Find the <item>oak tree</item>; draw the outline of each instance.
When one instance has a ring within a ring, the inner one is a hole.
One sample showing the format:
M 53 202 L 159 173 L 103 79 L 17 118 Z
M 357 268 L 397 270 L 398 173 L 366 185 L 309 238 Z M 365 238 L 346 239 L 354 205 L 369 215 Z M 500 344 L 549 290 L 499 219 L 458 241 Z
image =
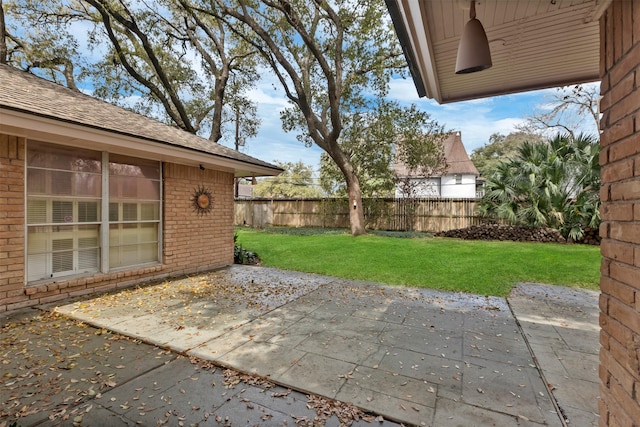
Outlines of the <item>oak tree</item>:
M 37 67 L 44 76 L 77 89 L 75 79 L 79 76 L 88 82 L 94 95 L 138 112 L 153 116 L 192 133 L 204 134 L 214 141 L 221 140 L 230 114 L 228 97 L 237 102 L 250 103 L 245 93 L 256 80 L 254 53 L 249 45 L 236 37 L 219 21 L 193 11 L 182 0 L 166 0 L 155 2 L 130 2 L 123 0 L 10 0 L 11 24 L 21 38 L 12 37 L 15 52 L 8 62 L 31 72 Z M 247 108 L 242 117 L 251 119 L 255 128 L 255 109 Z M 81 38 L 86 39 L 83 56 L 79 54 Z M 61 74 L 67 81 L 58 79 Z
M 402 164 L 402 171 L 413 177 L 418 176 L 425 178 L 441 174 L 447 168 L 442 144 L 446 136 L 443 126 L 415 106 L 403 107 L 395 102 L 380 99 L 374 109 L 365 111 L 346 117 L 340 144 L 342 148 L 349 156 L 360 179 L 363 197 L 393 197 L 395 187 L 407 189 L 412 183 L 394 164 Z M 330 195 L 345 196 L 347 191 L 344 178 L 335 164 L 327 154 L 322 153 L 320 167 L 322 188 Z
M 357 2 L 346 0 L 327 1 L 323 0 L 192 0 L 191 7 L 220 19 L 260 53 L 262 60 L 271 68 L 291 106 L 282 112 L 283 128 L 287 131 L 297 131 L 299 140 L 308 145 L 314 144 L 324 150 L 344 176 L 349 200 L 351 233 L 356 236 L 365 232 L 360 179 L 354 166 L 352 154 L 341 145 L 341 138 L 347 118 L 374 105 L 387 94 L 390 76 L 406 71 L 406 64 L 383 2 L 379 0 L 364 0 Z

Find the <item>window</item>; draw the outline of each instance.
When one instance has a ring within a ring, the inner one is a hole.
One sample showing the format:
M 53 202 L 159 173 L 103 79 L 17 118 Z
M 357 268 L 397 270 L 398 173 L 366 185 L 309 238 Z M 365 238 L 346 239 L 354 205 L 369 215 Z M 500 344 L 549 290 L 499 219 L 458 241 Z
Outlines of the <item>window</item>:
M 462 183 L 462 175 L 460 174 L 456 174 L 454 175 L 455 179 L 455 184 L 457 185 L 461 185 Z
M 122 267 L 158 261 L 160 210 L 160 171 L 158 162 L 127 158 L 122 156 L 111 156 L 109 163 L 109 263 L 112 268 Z
M 160 209 L 160 164 L 146 160 L 112 156 L 112 160 L 103 165 L 103 153 L 29 140 L 27 158 L 27 276 L 29 282 L 68 275 L 108 271 L 109 269 L 158 261 Z M 102 214 L 103 201 L 108 198 L 109 216 Z M 111 230 L 107 235 L 100 237 L 102 228 Z M 109 263 L 101 263 L 105 249 Z M 111 182 L 108 189 L 103 189 L 103 180 Z
M 86 150 L 69 148 L 36 142 L 30 142 L 27 157 L 27 274 L 29 281 L 80 273 L 96 272 L 99 268 L 99 244 L 101 185 L 101 154 Z

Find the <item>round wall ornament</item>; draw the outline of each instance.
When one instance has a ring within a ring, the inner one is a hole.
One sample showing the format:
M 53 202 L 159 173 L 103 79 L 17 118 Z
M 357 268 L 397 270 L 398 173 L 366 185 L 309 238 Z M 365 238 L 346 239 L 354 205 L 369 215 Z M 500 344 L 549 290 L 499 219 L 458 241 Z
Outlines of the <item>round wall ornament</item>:
M 193 210 L 197 213 L 201 215 L 207 214 L 211 212 L 213 207 L 213 197 L 211 193 L 208 189 L 203 186 L 200 186 L 194 190 L 191 199 Z

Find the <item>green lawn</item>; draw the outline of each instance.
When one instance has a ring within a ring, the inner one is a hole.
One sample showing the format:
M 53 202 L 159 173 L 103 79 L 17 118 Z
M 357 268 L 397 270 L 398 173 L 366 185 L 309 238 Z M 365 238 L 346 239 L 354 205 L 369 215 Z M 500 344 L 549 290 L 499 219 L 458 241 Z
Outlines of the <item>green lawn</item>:
M 597 290 L 599 281 L 600 255 L 599 248 L 594 246 L 506 242 L 467 241 L 439 238 L 400 238 L 376 235 L 366 235 L 355 238 L 345 232 L 296 234 L 284 233 L 279 229 L 255 230 L 237 229 L 238 243 L 245 249 L 257 252 L 265 266 L 396 285 L 401 285 L 467 292 L 484 295 L 506 296 L 514 284 L 525 281 L 585 288 Z

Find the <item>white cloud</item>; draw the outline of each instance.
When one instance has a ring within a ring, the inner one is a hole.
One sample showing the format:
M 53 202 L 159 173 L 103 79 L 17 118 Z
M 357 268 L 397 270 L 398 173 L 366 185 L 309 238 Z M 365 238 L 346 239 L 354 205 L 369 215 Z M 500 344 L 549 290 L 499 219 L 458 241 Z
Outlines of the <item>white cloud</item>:
M 249 141 L 243 152 L 254 157 L 256 157 L 268 162 L 287 162 L 296 163 L 300 161 L 318 171 L 321 149 L 315 146 L 311 147 L 306 147 L 301 143 L 295 140 L 295 138 L 287 140 L 279 139 L 273 139 L 273 135 L 263 135 L 253 140 Z
M 269 111 L 272 112 L 274 106 L 277 107 L 278 112 L 288 106 L 289 104 L 281 89 L 275 89 L 272 83 L 260 81 L 256 86 L 247 92 L 247 97 L 258 104 L 259 108 L 262 107 L 269 106 Z
M 396 78 L 391 81 L 389 97 L 402 103 L 414 103 L 420 108 L 429 113 L 432 118 L 449 130 L 461 131 L 464 145 L 469 153 L 487 143 L 491 135 L 495 133 L 507 134 L 516 131 L 516 126 L 525 121 L 526 115 L 530 114 L 533 105 L 529 105 L 532 98 L 531 94 L 521 94 L 498 97 L 490 97 L 439 105 L 435 100 L 418 97 L 412 80 Z M 532 97 L 538 100 L 541 95 L 537 94 Z
M 452 128 L 461 132 L 462 136 L 462 140 L 466 149 L 469 154 L 474 150 L 488 143 L 491 135 L 495 133 L 499 133 L 506 135 L 516 131 L 516 126 L 524 121 L 524 119 L 516 118 L 506 118 L 494 120 L 489 119 L 483 116 L 479 116 L 469 120 L 459 121 L 457 126 Z
M 468 152 L 469 153 L 487 143 L 491 135 L 495 133 L 507 134 L 515 131 L 515 126 L 525 120 L 519 117 L 514 117 L 501 111 L 504 108 L 493 100 L 488 100 L 480 103 L 468 102 L 461 102 L 454 108 L 449 108 L 449 106 L 440 106 L 427 109 L 433 119 L 437 120 L 441 124 L 448 130 L 460 131 L 462 135 L 462 140 Z
M 485 111 L 489 111 L 493 107 L 494 103 L 494 98 L 479 98 L 475 99 L 450 103 L 439 105 L 440 108 L 444 110 L 455 111 L 462 111 L 470 109 Z
M 409 78 L 404 79 L 402 78 L 395 78 L 390 81 L 390 89 L 388 97 L 395 100 L 402 102 L 403 101 L 417 103 L 420 99 L 418 96 L 413 80 Z

